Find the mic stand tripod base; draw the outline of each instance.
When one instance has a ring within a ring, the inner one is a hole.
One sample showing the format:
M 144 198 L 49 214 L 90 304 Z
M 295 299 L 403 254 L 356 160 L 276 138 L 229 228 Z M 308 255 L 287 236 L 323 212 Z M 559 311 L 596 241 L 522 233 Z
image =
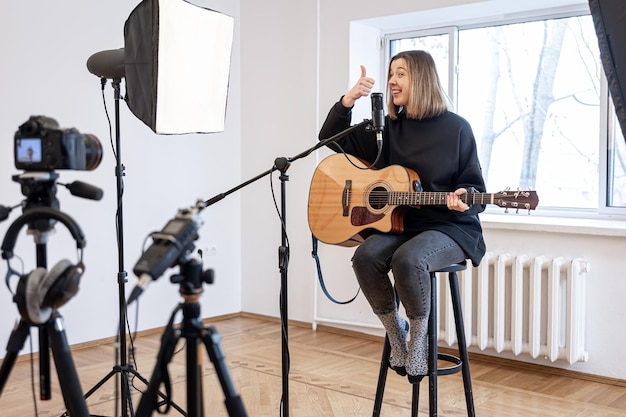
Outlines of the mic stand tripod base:
M 230 417 L 248 417 L 241 399 L 235 389 L 224 361 L 225 355 L 220 343 L 221 335 L 212 327 L 203 327 L 200 315 L 199 294 L 191 296 L 184 295 L 186 301 L 180 304 L 173 312 L 161 339 L 161 346 L 157 357 L 157 361 L 147 389 L 144 393 L 137 409 L 136 417 L 149 417 L 157 407 L 157 390 L 163 383 L 168 397 L 170 392 L 170 381 L 167 366 L 171 360 L 178 341 L 181 337 L 186 338 L 186 354 L 187 410 L 186 417 L 201 417 L 203 413 L 202 370 L 200 365 L 198 344 L 202 341 L 213 364 L 225 397 L 225 406 Z M 175 328 L 173 323 L 176 315 L 181 309 L 183 314 L 183 320 L 179 328 Z M 171 399 L 166 399 L 167 407 L 171 404 Z

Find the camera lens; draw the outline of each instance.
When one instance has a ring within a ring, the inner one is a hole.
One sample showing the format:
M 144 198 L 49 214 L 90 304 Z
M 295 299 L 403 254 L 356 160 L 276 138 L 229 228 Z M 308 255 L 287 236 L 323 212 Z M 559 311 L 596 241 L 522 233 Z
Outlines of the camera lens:
M 96 136 L 91 134 L 83 134 L 83 138 L 85 146 L 85 170 L 93 170 L 98 167 L 101 161 L 102 157 L 102 146 L 100 142 Z

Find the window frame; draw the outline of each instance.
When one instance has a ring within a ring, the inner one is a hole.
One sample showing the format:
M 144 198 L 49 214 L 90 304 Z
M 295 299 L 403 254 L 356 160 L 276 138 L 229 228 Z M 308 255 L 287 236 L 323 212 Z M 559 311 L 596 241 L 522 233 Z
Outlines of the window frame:
M 531 11 L 516 14 L 507 18 L 501 16 L 476 19 L 466 24 L 445 25 L 430 27 L 411 28 L 400 31 L 389 31 L 381 33 L 382 50 L 381 55 L 381 74 L 386 74 L 390 58 L 390 45 L 392 41 L 409 38 L 448 34 L 449 40 L 448 95 L 456 112 L 458 100 L 458 57 L 459 33 L 464 30 L 545 20 L 590 15 L 589 7 L 566 7 L 561 9 L 546 11 Z M 608 84 L 604 71 L 601 71 L 600 82 L 599 130 L 597 141 L 599 154 L 598 163 L 598 195 L 597 208 L 586 209 L 563 207 L 542 207 L 542 215 L 554 217 L 573 218 L 601 218 L 626 217 L 626 207 L 618 207 L 608 206 L 609 180 L 609 160 L 608 156 L 610 144 L 615 140 L 621 140 L 614 136 L 614 132 L 620 132 L 614 128 L 615 120 L 613 104 L 608 91 Z M 491 214 L 502 213 L 496 208 L 488 208 L 487 212 Z

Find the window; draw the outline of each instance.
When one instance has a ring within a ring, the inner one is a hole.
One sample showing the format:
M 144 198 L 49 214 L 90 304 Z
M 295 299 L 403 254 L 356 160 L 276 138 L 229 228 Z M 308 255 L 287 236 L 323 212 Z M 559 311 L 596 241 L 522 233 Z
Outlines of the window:
M 495 192 L 508 187 L 537 190 L 542 210 L 558 209 L 563 210 L 626 213 L 626 173 L 626 147 L 615 117 L 612 123 L 600 123 L 607 118 L 608 99 L 599 54 L 598 43 L 591 15 L 573 15 L 494 24 L 476 25 L 436 31 L 403 33 L 387 36 L 389 58 L 401 50 L 422 49 L 429 51 L 435 59 L 439 73 L 459 114 L 467 119 L 473 127 L 488 192 Z M 606 158 L 601 158 L 601 152 L 606 152 Z

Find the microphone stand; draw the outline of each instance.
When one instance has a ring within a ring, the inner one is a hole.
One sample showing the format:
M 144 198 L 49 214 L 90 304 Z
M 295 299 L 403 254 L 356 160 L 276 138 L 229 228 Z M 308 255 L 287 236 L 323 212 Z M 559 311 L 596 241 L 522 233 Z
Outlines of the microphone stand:
M 279 179 L 281 180 L 281 208 L 279 213 L 281 220 L 281 245 L 279 249 L 279 268 L 281 276 L 280 303 L 281 328 L 282 378 L 282 407 L 280 415 L 284 417 L 289 417 L 289 359 L 288 336 L 288 275 L 289 249 L 287 245 L 286 202 L 286 182 L 289 178 L 286 172 L 292 162 L 307 156 L 319 148 L 331 144 L 344 137 L 353 131 L 363 126 L 371 126 L 371 121 L 366 119 L 329 138 L 320 141 L 314 146 L 290 158 L 280 157 L 275 160 L 272 168 L 225 192 L 219 194 L 204 202 L 205 208 L 216 203 L 232 193 L 277 170 L 281 172 Z

